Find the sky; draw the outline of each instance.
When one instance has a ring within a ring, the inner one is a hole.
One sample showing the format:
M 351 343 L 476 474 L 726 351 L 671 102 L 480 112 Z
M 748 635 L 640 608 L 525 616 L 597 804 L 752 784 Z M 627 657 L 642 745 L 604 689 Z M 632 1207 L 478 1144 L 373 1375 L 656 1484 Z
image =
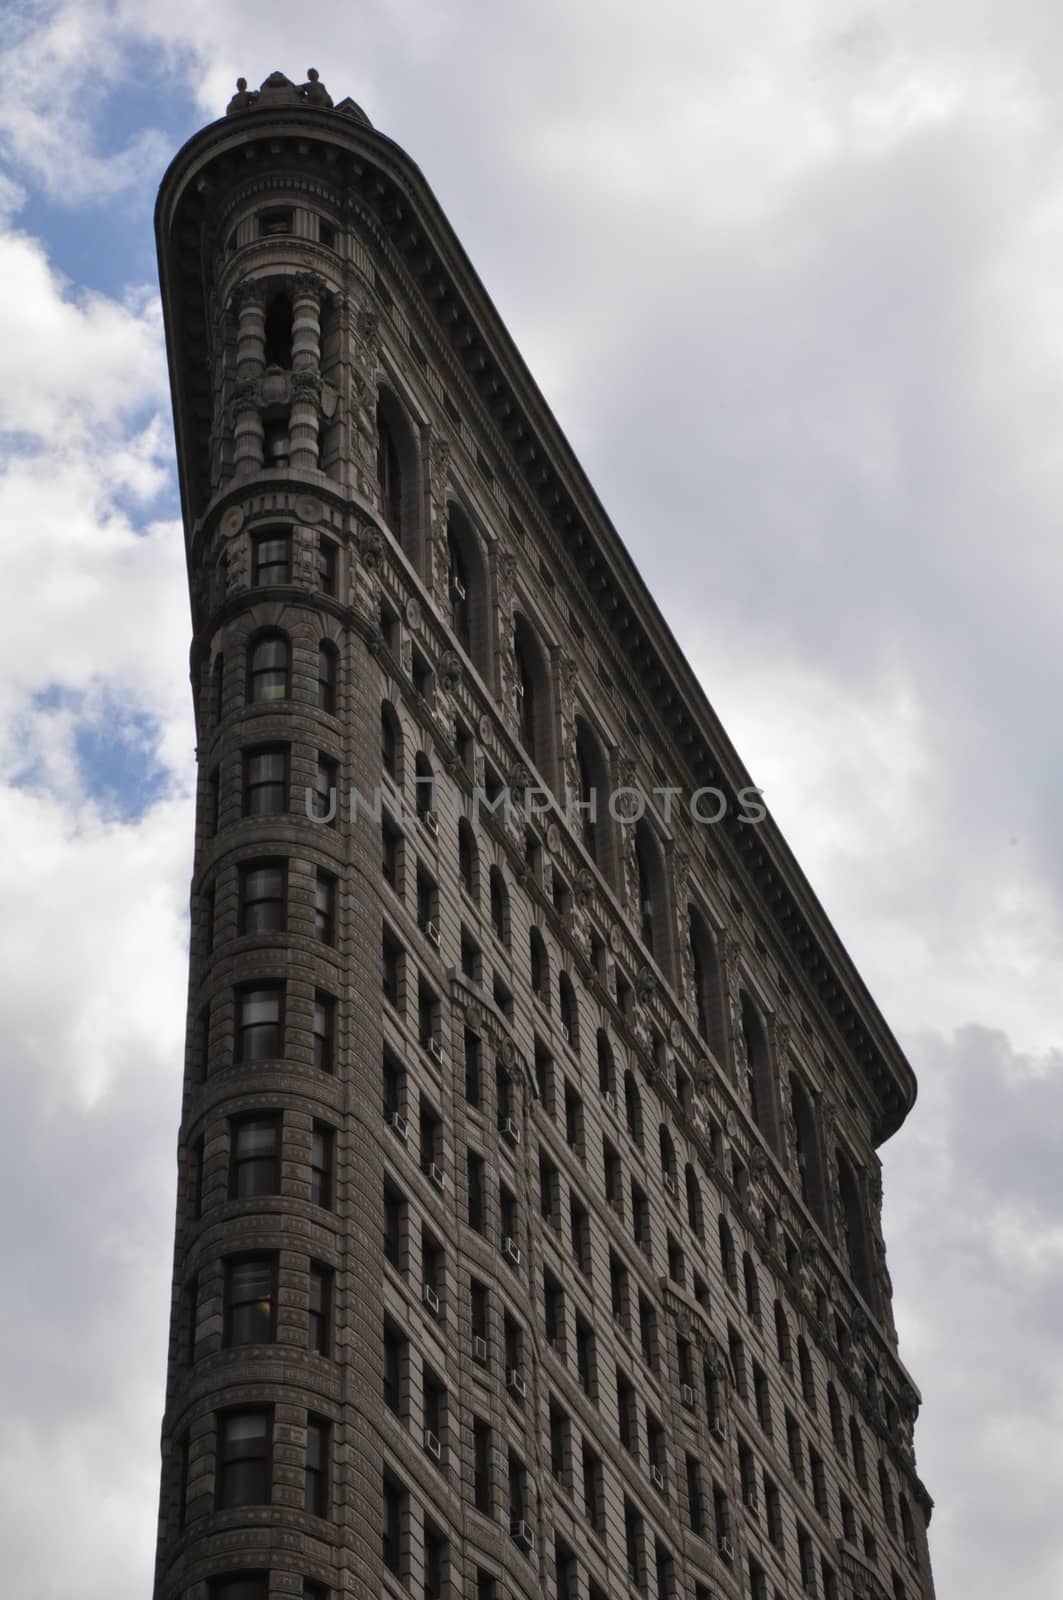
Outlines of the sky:
M 317 66 L 336 100 L 349 94 L 419 162 L 713 703 L 918 1074 L 921 1095 L 907 1125 L 884 1147 L 885 1227 L 903 1357 L 925 1395 L 916 1441 L 920 1471 L 937 1503 L 930 1536 L 939 1597 L 1063 1596 L 1063 1186 L 1057 1178 L 1063 1113 L 1060 601 L 1063 571 L 1063 10 L 1045 0 L 763 0 L 751 7 L 706 0 L 369 1 L 294 7 L 282 0 L 8 2 L 0 51 L 0 519 L 8 600 L 0 633 L 0 1028 L 6 1104 L 1 1126 L 0 1537 L 8 1586 L 28 1600 L 132 1600 L 150 1593 L 174 1204 L 193 814 L 194 740 L 187 676 L 189 618 L 152 232 L 156 185 L 178 143 L 223 111 L 235 79 Z

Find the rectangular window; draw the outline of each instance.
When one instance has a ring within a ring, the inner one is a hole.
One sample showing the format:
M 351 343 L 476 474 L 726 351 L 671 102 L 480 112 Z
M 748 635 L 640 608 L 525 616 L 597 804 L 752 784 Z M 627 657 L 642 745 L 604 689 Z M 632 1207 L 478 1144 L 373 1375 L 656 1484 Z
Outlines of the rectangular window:
M 268 1504 L 270 1500 L 270 1448 L 272 1427 L 271 1410 L 262 1408 L 225 1413 L 219 1417 L 217 1504 L 219 1509 L 231 1509 L 249 1505 Z
M 289 754 L 287 745 L 259 747 L 245 751 L 243 759 L 243 815 L 250 817 L 281 815 L 288 811 L 288 770 Z
M 383 1242 L 385 1260 L 396 1269 L 401 1270 L 403 1238 L 405 1232 L 406 1212 L 406 1203 L 400 1191 L 385 1179 L 383 1205 L 383 1221 L 384 1225 Z
M 593 1326 L 577 1313 L 576 1320 L 576 1348 L 578 1380 L 583 1391 L 594 1401 L 597 1397 L 596 1351 Z
M 258 220 L 258 232 L 260 237 L 268 237 L 291 234 L 293 225 L 293 212 L 289 209 L 271 209 L 259 213 Z
M 264 861 L 244 864 L 239 870 L 239 934 L 244 935 L 283 931 L 286 925 L 287 863 L 283 861 Z
M 316 765 L 313 816 L 334 826 L 338 815 L 338 761 L 320 752 Z
M 328 596 L 335 596 L 337 591 L 337 548 L 334 542 L 322 537 L 319 541 L 317 555 L 317 579 L 320 592 Z
M 408 1520 L 409 1506 L 409 1495 L 395 1478 L 385 1472 L 382 1487 L 383 1506 L 382 1529 L 382 1557 L 385 1567 L 401 1580 L 404 1576 L 403 1563 L 403 1530 Z
M 334 1130 L 324 1124 L 315 1122 L 312 1133 L 311 1168 L 311 1203 L 326 1209 L 332 1209 L 333 1203 L 334 1136 Z
M 382 984 L 384 997 L 394 1008 L 399 1009 L 401 996 L 401 976 L 404 953 L 402 947 L 395 938 L 385 928 L 382 941 Z
M 483 1158 L 469 1151 L 467 1155 L 467 1213 L 469 1226 L 477 1232 L 483 1234 L 486 1226 L 485 1187 L 485 1163 Z
M 245 1199 L 279 1193 L 281 1130 L 281 1117 L 275 1113 L 268 1116 L 242 1118 L 232 1121 L 230 1139 L 230 1199 Z
M 313 1032 L 314 1066 L 320 1071 L 331 1073 L 334 1069 L 335 999 L 322 991 L 315 992 Z
M 702 1485 L 702 1469 L 697 1459 L 689 1455 L 686 1458 L 686 1471 L 688 1522 L 691 1531 L 700 1537 L 705 1535 L 705 1512 Z
M 284 1053 L 284 988 L 282 983 L 275 982 L 237 991 L 237 1022 L 235 1038 L 235 1059 L 237 1064 L 250 1065 L 262 1060 L 280 1059 Z
M 224 1262 L 224 1343 L 229 1347 L 273 1342 L 275 1333 L 277 1257 L 271 1254 L 229 1258 Z
M 443 1533 L 426 1518 L 424 1526 L 424 1586 L 425 1596 L 440 1597 L 443 1593 L 448 1563 L 448 1543 Z
M 309 1279 L 308 1351 L 326 1358 L 330 1354 L 330 1343 L 332 1271 L 326 1265 L 311 1261 Z
M 478 1110 L 482 1104 L 482 1067 L 481 1044 L 479 1036 L 466 1027 L 464 1034 L 465 1098 L 470 1107 Z
M 583 1503 L 585 1518 L 598 1535 L 604 1537 L 606 1531 L 603 1464 L 601 1459 L 584 1439 L 582 1449 Z
M 253 560 L 253 582 L 255 586 L 270 585 L 285 585 L 290 582 L 291 566 L 291 543 L 289 534 L 275 531 L 255 535 L 252 540 Z
M 307 1419 L 304 1501 L 304 1510 L 314 1515 L 326 1516 L 328 1508 L 328 1469 L 330 1426 L 327 1420 L 312 1414 Z
M 564 1093 L 566 1142 L 582 1161 L 585 1157 L 583 1105 L 582 1098 L 571 1084 L 566 1081 Z
M 479 1419 L 474 1419 L 473 1426 L 474 1458 L 474 1503 L 478 1511 L 489 1515 L 491 1511 L 490 1476 L 491 1432 L 489 1425 Z
M 331 946 L 335 941 L 335 915 L 336 881 L 332 875 L 319 868 L 316 873 L 315 886 L 314 919 L 314 933 L 316 940 Z
M 579 1270 L 585 1275 L 590 1276 L 592 1269 L 592 1253 L 590 1217 L 588 1209 L 570 1192 L 570 1224 L 572 1257 Z

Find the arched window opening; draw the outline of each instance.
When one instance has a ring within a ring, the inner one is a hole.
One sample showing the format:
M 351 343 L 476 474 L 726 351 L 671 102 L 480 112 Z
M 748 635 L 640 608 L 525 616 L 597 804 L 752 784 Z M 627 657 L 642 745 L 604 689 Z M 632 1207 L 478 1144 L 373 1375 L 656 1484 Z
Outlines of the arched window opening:
M 396 783 L 401 783 L 400 755 L 401 749 L 401 729 L 395 708 L 386 700 L 381 707 L 381 759 L 384 772 Z
M 759 1009 L 746 989 L 741 992 L 741 1023 L 746 1055 L 746 1067 L 752 1114 L 755 1122 L 773 1147 L 777 1149 L 777 1120 L 775 1114 L 771 1061 L 766 1029 Z
M 458 832 L 459 877 L 462 889 L 473 901 L 477 899 L 476 875 L 478 854 L 473 829 L 467 818 L 459 818 Z
M 814 1374 L 812 1363 L 808 1347 L 803 1337 L 798 1338 L 798 1354 L 800 1382 L 803 1399 L 810 1409 L 815 1411 L 817 1407 Z
M 550 784 L 554 781 L 553 709 L 552 674 L 548 656 L 534 628 L 523 614 L 518 613 L 514 622 L 513 645 L 515 670 L 519 739 L 527 755 Z
M 468 597 L 469 579 L 463 554 L 456 538 L 451 517 L 447 535 L 448 573 L 447 579 L 452 628 L 466 654 L 472 656 L 472 646 Z
M 699 1240 L 704 1240 L 704 1212 L 700 1186 L 693 1166 L 688 1163 L 685 1170 L 686 1203 L 688 1224 Z
M 484 679 L 490 679 L 491 641 L 491 619 L 488 604 L 487 566 L 482 542 L 461 506 L 452 502 L 447 511 L 447 599 L 450 609 L 452 627 L 462 647 Z
M 402 408 L 389 390 L 380 389 L 376 414 L 377 440 L 377 484 L 381 516 L 407 557 L 416 568 L 420 566 L 419 456 L 412 429 Z
M 431 764 L 423 751 L 418 751 L 415 758 L 415 811 L 419 820 L 431 826 L 430 818 L 434 821 L 436 812 L 435 797 L 435 783 L 434 774 Z
M 578 794 L 570 799 L 579 808 L 574 819 L 579 827 L 584 848 L 610 884 L 616 886 L 616 868 L 612 824 L 609 810 L 610 788 L 609 766 L 606 754 L 597 736 L 582 716 L 578 716 L 575 723 Z
M 692 960 L 692 970 L 698 1030 L 702 1038 L 719 1061 L 723 1063 L 725 1056 L 724 1014 L 720 971 L 716 943 L 703 917 L 695 906 L 689 905 L 688 910 L 688 931 Z
M 828 1402 L 831 1432 L 832 1438 L 836 1452 L 843 1461 L 847 1459 L 847 1448 L 840 1403 L 835 1386 L 832 1381 L 828 1386 Z
M 338 657 L 336 647 L 329 641 L 321 641 L 319 645 L 318 658 L 318 708 L 330 714 L 336 714 L 337 675 L 337 665 Z
M 607 1033 L 600 1027 L 597 1032 L 597 1056 L 599 1089 L 602 1094 L 616 1096 L 616 1081 L 615 1062 Z
M 789 1326 L 785 1310 L 781 1302 L 777 1299 L 774 1304 L 774 1312 L 776 1339 L 778 1360 L 784 1369 L 788 1371 L 792 1370 L 792 1351 Z
M 635 853 L 641 941 L 669 977 L 671 973 L 670 908 L 663 851 L 650 826 L 643 817 L 635 825 Z
M 529 932 L 529 946 L 530 976 L 533 993 L 548 1008 L 550 1000 L 549 967 L 546 946 L 539 928 L 533 925 Z
M 558 983 L 559 1001 L 559 1011 L 562 1028 L 565 1039 L 572 1049 L 578 1052 L 579 1042 L 578 1010 L 575 993 L 571 980 L 566 972 L 562 971 L 559 975 Z
M 795 1073 L 790 1073 L 789 1085 L 796 1142 L 796 1156 L 800 1190 L 803 1201 L 821 1225 L 825 1225 L 822 1182 L 817 1129 L 812 1103 L 802 1081 Z
M 639 1149 L 643 1149 L 643 1134 L 642 1109 L 640 1095 L 632 1072 L 627 1070 L 624 1076 L 625 1125 L 629 1137 Z
M 737 1260 L 732 1232 L 726 1217 L 721 1213 L 718 1225 L 721 1262 L 721 1267 L 726 1284 L 733 1293 L 738 1294 L 738 1283 Z
M 258 635 L 250 644 L 248 656 L 248 699 L 252 704 L 286 699 L 289 692 L 289 647 L 287 637 L 280 633 Z
M 492 928 L 497 938 L 504 944 L 508 944 L 508 897 L 500 868 L 495 864 L 490 871 L 490 903 Z
M 761 1311 L 759 1283 L 755 1267 L 749 1252 L 745 1252 L 743 1256 L 743 1276 L 746 1312 L 758 1328 L 761 1323 Z
M 673 1196 L 677 1192 L 677 1166 L 674 1145 L 669 1131 L 662 1123 L 659 1129 L 659 1150 L 662 1175 L 666 1187 Z
M 871 1299 L 867 1255 L 867 1246 L 863 1207 L 859 1187 L 853 1170 L 843 1152 L 839 1148 L 836 1152 L 845 1251 L 853 1281 L 866 1300 Z
M 292 363 L 293 328 L 293 310 L 289 295 L 283 291 L 277 291 L 268 298 L 265 311 L 265 366 L 281 368 L 286 371 L 291 369 Z

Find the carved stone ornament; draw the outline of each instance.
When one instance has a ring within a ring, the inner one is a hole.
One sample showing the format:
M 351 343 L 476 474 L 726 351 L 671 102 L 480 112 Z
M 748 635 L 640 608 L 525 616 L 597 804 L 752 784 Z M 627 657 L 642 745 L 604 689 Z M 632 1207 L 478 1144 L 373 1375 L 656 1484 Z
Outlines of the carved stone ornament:
M 480 715 L 478 726 L 478 730 L 481 741 L 485 742 L 489 739 L 492 728 L 492 722 L 489 713 L 485 712 Z
M 517 1076 L 519 1069 L 519 1056 L 514 1042 L 509 1037 L 502 1039 L 498 1053 L 498 1060 L 505 1074 L 511 1079 Z
M 814 1230 L 807 1227 L 801 1237 L 799 1248 L 802 1261 L 808 1265 L 813 1265 L 819 1257 L 819 1243 L 818 1238 Z
M 464 1007 L 464 1020 L 469 1029 L 475 1033 L 479 1032 L 483 1024 L 483 1009 L 475 1000 Z
M 519 806 L 522 802 L 525 790 L 532 784 L 532 775 L 527 765 L 517 760 L 509 771 L 507 782 L 513 798 Z
M 683 1029 L 681 1024 L 678 1019 L 673 1019 L 670 1025 L 669 1032 L 669 1038 L 673 1048 L 678 1049 L 682 1043 L 683 1037 Z
M 623 947 L 624 942 L 622 933 L 619 925 L 615 924 L 610 928 L 609 939 L 610 947 L 614 955 L 619 955 Z
M 221 519 L 219 529 L 221 536 L 226 539 L 230 539 L 240 532 L 245 523 L 245 512 L 243 506 L 233 505 L 226 510 Z
M 729 1137 L 733 1139 L 737 1134 L 739 1125 L 737 1115 L 733 1109 L 729 1109 L 726 1114 L 725 1125 L 726 1131 Z
M 640 968 L 636 976 L 635 983 L 637 997 L 642 1004 L 648 1004 L 657 992 L 657 980 L 653 970 L 645 966 Z
M 575 875 L 572 885 L 573 898 L 577 908 L 584 909 L 590 905 L 594 893 L 595 881 L 593 873 L 586 867 L 581 867 Z
M 758 1186 L 764 1182 L 768 1172 L 768 1162 L 766 1154 L 760 1146 L 754 1146 L 750 1154 L 749 1167 L 750 1182 Z
M 408 626 L 412 629 L 417 629 L 421 621 L 421 609 L 419 601 L 414 597 L 410 597 L 407 601 L 405 608 L 405 618 Z
M 312 525 L 320 523 L 323 519 L 324 513 L 321 502 L 311 495 L 299 495 L 295 501 L 295 514 L 301 522 Z
M 369 527 L 364 530 L 361 540 L 361 559 L 366 570 L 371 573 L 377 571 L 383 562 L 385 553 L 385 542 L 382 534 L 375 527 Z
M 438 666 L 438 678 L 442 688 L 449 693 L 454 693 L 461 684 L 463 671 L 461 658 L 455 650 L 447 650 L 441 655 Z
M 547 830 L 547 846 L 552 853 L 557 853 L 561 845 L 561 836 L 560 831 L 556 823 L 550 823 Z

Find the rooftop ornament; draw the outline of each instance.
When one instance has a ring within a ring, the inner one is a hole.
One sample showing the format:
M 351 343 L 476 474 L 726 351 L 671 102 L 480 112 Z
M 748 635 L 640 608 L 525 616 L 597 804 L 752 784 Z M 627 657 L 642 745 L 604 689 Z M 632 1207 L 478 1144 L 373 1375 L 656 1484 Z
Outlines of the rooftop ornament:
M 249 90 L 245 77 L 237 78 L 237 91 L 226 108 L 226 115 L 231 116 L 253 110 L 266 109 L 295 103 L 324 108 L 333 108 L 333 101 L 320 79 L 317 68 L 309 68 L 305 84 L 297 85 L 284 74 L 278 71 L 271 73 L 263 82 L 258 90 Z

